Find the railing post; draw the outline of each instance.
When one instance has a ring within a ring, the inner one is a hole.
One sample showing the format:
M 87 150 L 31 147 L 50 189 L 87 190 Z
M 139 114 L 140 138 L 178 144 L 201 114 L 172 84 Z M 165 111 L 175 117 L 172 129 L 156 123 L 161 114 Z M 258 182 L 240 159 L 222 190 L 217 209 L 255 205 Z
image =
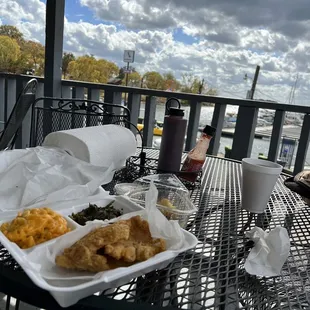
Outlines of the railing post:
M 70 86 L 62 86 L 61 91 L 61 98 L 67 99 L 71 99 L 72 97 L 72 91 Z M 68 129 L 66 125 L 67 123 L 65 114 L 62 113 L 58 116 L 60 116 L 59 123 L 60 121 L 59 130 L 66 130 Z M 71 117 L 71 121 L 72 123 L 72 119 Z M 64 120 L 65 118 L 65 122 Z
M 44 83 L 38 83 L 37 88 L 36 95 L 36 99 L 39 98 L 43 97 L 44 95 Z M 37 104 L 36 106 L 44 107 L 43 106 L 44 103 L 43 100 L 40 100 Z
M 304 165 L 306 161 L 306 158 L 309 144 L 310 136 L 310 115 L 306 114 L 304 117 L 302 128 L 297 151 L 294 168 L 294 175 L 298 173 L 304 169 Z
M 139 94 L 129 93 L 128 98 L 128 108 L 130 111 L 130 122 L 136 126 L 137 126 L 138 122 L 139 115 L 140 111 L 141 95 Z M 131 129 L 134 134 L 138 133 L 136 129 L 132 127 Z
M 5 118 L 5 123 L 11 113 L 16 101 L 16 80 L 14 79 L 7 79 L 6 82 L 6 95 Z
M 0 77 L 0 130 L 3 130 L 5 122 L 5 107 L 6 103 L 5 98 L 5 78 Z
M 255 130 L 257 123 L 258 109 L 254 107 L 245 107 L 241 106 L 239 108 L 237 120 L 234 135 L 231 156 L 231 158 L 238 160 L 242 160 L 242 158 L 250 157 L 253 143 L 255 135 Z
M 74 87 L 72 91 L 72 98 L 84 99 L 84 88 L 82 87 Z
M 72 97 L 72 91 L 70 86 L 62 86 L 62 96 L 60 97 L 64 98 L 68 98 L 71 99 Z
M 21 125 L 18 136 L 17 137 L 16 144 L 16 148 L 25 148 L 30 147 L 30 143 L 31 125 L 31 113 L 32 105 L 35 100 L 35 94 L 24 94 L 21 99 L 22 101 L 23 106 L 25 106 L 25 107 L 30 105 L 30 107 Z
M 100 90 L 98 89 L 94 89 L 88 88 L 88 100 L 90 100 L 99 101 L 100 97 Z M 97 126 L 98 124 L 98 117 L 94 118 L 90 115 L 87 114 L 86 119 L 86 126 Z M 91 120 L 94 119 L 94 121 Z
M 17 132 L 17 138 L 15 142 L 15 148 L 18 149 L 24 148 L 28 146 L 29 140 L 30 127 L 31 111 L 28 111 L 20 127 Z M 14 105 L 17 103 L 17 99 L 18 99 L 26 83 L 25 82 L 27 81 L 25 81 L 20 78 L 19 77 L 16 81 L 16 97 Z M 24 100 L 24 98 L 20 98 L 20 100 Z M 24 138 L 28 137 L 27 138 L 27 139 Z
M 88 100 L 90 100 L 99 101 L 100 97 L 100 90 L 98 89 L 90 89 L 89 87 L 88 92 Z
M 29 147 L 33 147 L 35 142 L 35 135 L 36 117 L 36 113 L 33 113 L 32 115 L 32 112 L 36 112 L 33 110 L 34 106 L 32 105 L 30 109 L 31 110 L 31 115 L 30 118 L 31 118 L 30 125 L 30 132 L 29 141 L 28 143 Z M 42 98 L 44 95 L 44 82 L 39 82 L 41 83 L 38 83 L 36 92 L 35 99 Z M 36 107 L 43 107 L 45 101 L 41 100 L 36 103 Z
M 226 108 L 227 104 L 215 104 L 214 109 L 211 125 L 212 127 L 216 128 L 215 137 L 211 140 L 208 151 L 208 154 L 213 155 L 217 155 L 219 150 L 220 145 L 220 141 L 224 123 Z
M 107 103 L 111 103 L 109 104 L 113 103 L 113 96 L 114 92 L 110 90 L 104 90 L 104 102 Z
M 190 101 L 190 111 L 188 124 L 187 131 L 187 136 L 186 140 L 185 149 L 187 151 L 191 150 L 195 145 L 196 143 L 197 136 L 201 111 L 201 106 L 202 106 L 201 102 L 194 101 Z
M 120 105 L 122 104 L 122 93 L 120 92 L 116 92 L 109 90 L 105 90 L 104 97 L 104 102 L 106 103 Z M 114 113 L 116 115 L 120 115 L 120 109 L 115 107 L 116 108 L 109 108 L 108 106 L 108 110 L 110 113 Z
M 120 92 L 113 92 L 113 95 L 112 104 L 117 105 L 121 105 L 122 103 L 122 93 Z M 121 115 L 121 109 L 117 107 L 113 107 L 112 110 L 115 115 Z M 128 124 L 125 125 L 128 126 Z
M 71 127 L 72 129 L 76 128 L 80 128 L 79 124 L 80 122 L 82 126 L 84 126 L 85 120 L 85 116 L 81 115 L 76 115 L 75 116 L 74 111 L 72 111 Z M 84 101 L 84 88 L 82 87 L 74 87 L 72 90 L 72 98 L 83 99 Z
M 278 154 L 282 135 L 283 127 L 285 116 L 285 112 L 286 111 L 276 110 L 274 119 L 272 132 L 271 136 L 269 149 L 268 156 L 268 160 L 276 162 L 278 158 Z
M 143 146 L 151 147 L 153 143 L 153 133 L 155 121 L 156 109 L 156 98 L 154 97 L 148 96 L 146 97 L 145 110 L 144 120 L 143 137 Z

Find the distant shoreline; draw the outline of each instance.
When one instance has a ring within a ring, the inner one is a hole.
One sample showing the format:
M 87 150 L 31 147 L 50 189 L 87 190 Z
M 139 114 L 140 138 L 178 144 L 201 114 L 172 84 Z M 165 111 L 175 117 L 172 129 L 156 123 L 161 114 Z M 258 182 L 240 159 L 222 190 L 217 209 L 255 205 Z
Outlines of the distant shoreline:
M 202 106 L 212 106 L 213 108 L 214 104 L 215 103 L 208 103 L 202 102 Z M 181 101 L 182 106 L 189 106 L 191 105 L 187 102 L 189 101 Z M 156 103 L 159 105 L 165 105 L 165 102 L 157 101 Z M 145 101 L 144 100 L 140 100 L 142 101 L 140 102 L 145 104 Z

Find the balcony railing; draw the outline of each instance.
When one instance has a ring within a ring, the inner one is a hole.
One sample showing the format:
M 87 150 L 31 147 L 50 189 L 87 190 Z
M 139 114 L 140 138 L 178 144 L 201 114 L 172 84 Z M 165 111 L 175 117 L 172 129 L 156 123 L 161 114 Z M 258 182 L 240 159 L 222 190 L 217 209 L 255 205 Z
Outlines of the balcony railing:
M 164 98 L 175 97 L 189 102 L 190 108 L 185 149 L 189 150 L 194 146 L 196 141 L 202 104 L 206 102 L 215 104 L 211 123 L 216 129 L 216 134 L 209 148 L 209 154 L 214 155 L 218 154 L 227 105 L 239 106 L 235 130 L 233 136 L 233 142 L 230 158 L 238 160 L 250 156 L 255 135 L 259 109 L 267 109 L 275 112 L 268 154 L 268 159 L 275 162 L 278 158 L 284 121 L 286 112 L 293 112 L 303 114 L 303 119 L 294 168 L 294 173 L 301 171 L 304 167 L 309 144 L 310 128 L 310 107 L 272 103 L 261 101 L 236 99 L 175 92 L 102 84 L 66 80 L 62 80 L 62 98 L 87 98 L 93 100 L 103 100 L 108 103 L 121 104 L 123 93 L 128 99 L 128 107 L 131 112 L 131 123 L 137 124 L 140 111 L 140 107 L 142 96 L 145 100 L 143 142 L 144 146 L 152 146 L 157 98 Z M 16 100 L 17 95 L 25 84 L 31 77 L 22 75 L 16 75 L 0 73 L 0 128 L 6 122 Z M 17 144 L 18 149 L 29 146 L 30 112 L 24 122 Z M 37 97 L 43 97 L 44 78 L 37 77 L 39 83 Z

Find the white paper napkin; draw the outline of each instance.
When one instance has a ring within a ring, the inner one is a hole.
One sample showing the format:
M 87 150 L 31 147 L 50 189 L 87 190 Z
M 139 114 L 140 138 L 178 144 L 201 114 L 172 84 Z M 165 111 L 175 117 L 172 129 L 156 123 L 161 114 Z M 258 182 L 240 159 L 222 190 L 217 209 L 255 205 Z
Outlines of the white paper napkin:
M 289 254 L 290 248 L 290 240 L 286 229 L 278 226 L 269 232 L 269 233 L 258 227 L 254 227 L 250 232 L 246 232 L 246 236 L 255 242 L 255 246 L 251 251 L 245 263 L 245 268 L 248 273 L 253 275 L 264 276 L 275 276 L 279 275 L 284 264 Z
M 71 156 L 61 149 L 40 147 L 33 148 L 0 152 L 0 212 L 18 210 L 32 205 L 38 202 L 47 203 L 69 200 L 80 199 L 94 194 L 102 184 L 107 184 L 112 180 L 115 169 L 113 164 L 102 167 L 95 166 Z

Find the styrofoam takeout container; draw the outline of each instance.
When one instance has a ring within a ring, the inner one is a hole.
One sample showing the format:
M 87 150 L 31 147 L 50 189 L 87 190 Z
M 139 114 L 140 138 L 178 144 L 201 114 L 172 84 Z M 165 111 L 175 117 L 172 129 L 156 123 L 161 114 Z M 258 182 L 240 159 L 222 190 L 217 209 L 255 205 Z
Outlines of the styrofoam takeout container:
M 142 207 L 135 203 L 132 203 L 127 197 L 119 196 L 109 196 L 104 199 L 105 200 L 101 199 L 92 201 L 91 204 L 95 204 L 99 207 L 104 207 L 108 205 L 109 203 L 113 202 L 113 206 L 114 208 L 123 212 L 123 214 L 127 214 L 128 213 L 137 211 L 142 210 Z M 56 211 L 65 217 L 69 216 L 73 213 L 77 213 L 89 207 L 89 203 L 82 203 L 74 206 L 66 207 L 61 208 L 63 209 L 57 210 L 57 208 L 52 208 Z M 82 225 L 76 224 L 80 227 Z
M 54 204 L 40 206 L 41 208 L 46 207 L 50 208 L 61 215 L 67 222 L 68 227 L 72 230 L 66 234 L 72 234 L 75 229 L 82 226 L 69 217 L 73 213 L 77 213 L 89 207 L 89 203 L 84 202 L 79 203 L 76 201 L 76 205 L 72 206 L 71 202 L 66 202 L 61 204 L 53 203 Z M 97 196 L 97 200 L 92 200 L 90 203 L 95 204 L 99 207 L 104 207 L 113 201 L 113 206 L 117 209 L 122 211 L 124 215 L 125 214 L 136 211 L 142 210 L 143 208 L 137 204 L 130 202 L 128 198 L 120 196 L 112 196 L 108 195 L 103 198 L 99 199 Z M 20 210 L 14 212 L 14 215 L 11 211 L 7 214 L 4 213 L 2 217 L 1 215 L 0 226 L 4 223 L 12 221 L 17 215 Z M 46 246 L 48 244 L 54 242 L 54 240 L 61 238 L 63 236 L 59 236 L 59 237 L 52 239 L 27 249 L 21 249 L 21 251 L 29 252 L 38 247 Z M 0 242 L 2 239 L 3 236 L 6 240 L 7 239 L 5 235 L 0 231 Z M 31 209 L 30 207 L 26 209 Z M 35 207 L 38 208 L 38 206 Z
M 7 241 L 8 241 L 15 247 L 15 246 L 19 249 L 18 252 L 22 251 L 23 252 L 29 253 L 30 252 L 34 249 L 39 247 L 46 246 L 46 244 L 51 243 L 49 242 L 54 242 L 54 240 L 57 240 L 63 236 L 63 235 L 57 237 L 39 244 L 26 249 L 21 249 L 18 245 L 13 242 L 9 241 L 6 236 L 0 231 L 0 242 L 2 243 L 4 237 Z M 79 227 L 80 227 L 80 225 L 67 216 L 63 216 L 67 223 L 67 228 L 68 226 L 71 230 L 65 234 L 70 234 L 74 233 L 75 229 Z M 16 216 L 9 215 L 11 216 L 7 218 L 2 218 L 0 222 L 0 226 L 4 223 L 12 221 Z
M 67 277 L 61 280 L 41 274 L 40 268 L 36 268 L 36 264 L 32 262 L 32 258 L 40 259 L 42 256 L 42 261 L 46 261 L 46 255 L 48 248 L 53 246 L 54 243 L 61 243 L 64 238 L 72 239 L 76 238 L 75 232 L 82 233 L 83 230 L 88 230 L 93 227 L 98 227 L 108 225 L 112 221 L 103 221 L 89 222 L 84 226 L 76 225 L 75 230 L 64 235 L 33 247 L 28 250 L 21 250 L 15 243 L 11 242 L 0 231 L 0 241 L 7 249 L 29 277 L 37 286 L 48 291 L 62 307 L 67 307 L 73 305 L 81 299 L 108 288 L 117 287 L 126 283 L 132 279 L 157 269 L 163 269 L 180 253 L 185 251 L 193 247 L 197 244 L 197 238 L 190 233 L 182 229 L 185 241 L 182 248 L 175 250 L 167 250 L 154 256 L 146 261 L 141 262 L 128 267 L 119 268 L 100 273 L 99 277 L 88 277 L 83 273 L 78 277 Z M 129 218 L 143 212 L 141 206 L 125 197 L 104 196 L 104 198 L 90 201 L 100 206 L 105 206 L 113 200 L 115 200 L 114 207 L 123 209 L 124 215 L 122 217 Z M 45 207 L 49 207 L 62 215 L 69 221 L 68 215 L 74 212 L 78 212 L 87 207 L 89 207 L 84 198 L 82 203 L 77 203 L 73 206 L 68 203 L 45 205 Z M 11 214 L 3 222 L 16 217 Z M 62 269 L 63 274 L 67 274 L 66 270 Z

